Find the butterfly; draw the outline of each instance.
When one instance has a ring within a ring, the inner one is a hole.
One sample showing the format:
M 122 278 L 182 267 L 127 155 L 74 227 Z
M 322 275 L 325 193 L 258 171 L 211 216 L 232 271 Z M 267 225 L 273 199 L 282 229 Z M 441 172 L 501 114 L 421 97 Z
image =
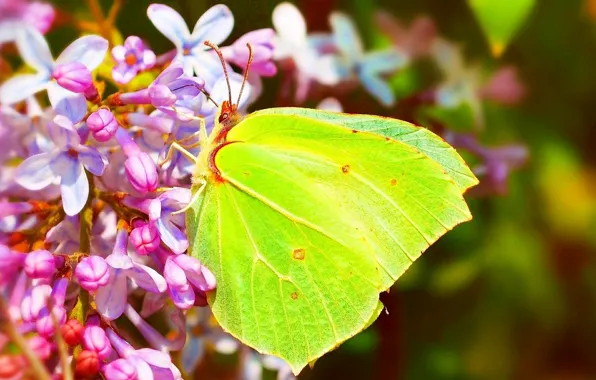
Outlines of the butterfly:
M 241 117 L 229 91 L 229 99 L 220 106 L 214 129 L 208 135 L 203 125 L 200 131 L 201 151 L 195 161 L 192 183 L 193 198 L 186 210 L 186 226 L 190 244 L 189 254 L 201 260 L 217 278 L 217 290 L 208 293 L 208 301 L 215 317 L 224 330 L 259 352 L 275 355 L 287 361 L 295 373 L 370 325 L 383 309 L 378 293 L 388 290 L 425 249 L 450 229 L 472 217 L 462 194 L 478 182 L 458 153 L 439 137 L 427 130 L 399 120 L 367 115 L 354 115 L 299 108 L 270 108 Z M 219 55 L 225 70 L 225 64 L 218 47 L 212 46 Z

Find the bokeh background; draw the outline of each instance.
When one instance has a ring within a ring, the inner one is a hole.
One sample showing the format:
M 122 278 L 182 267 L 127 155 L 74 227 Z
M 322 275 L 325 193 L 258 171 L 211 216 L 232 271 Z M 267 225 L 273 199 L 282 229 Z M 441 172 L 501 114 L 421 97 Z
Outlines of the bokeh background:
M 387 309 L 373 326 L 323 358 L 300 376 L 309 379 L 596 379 L 596 175 L 594 168 L 596 155 L 596 0 L 537 1 L 503 55 L 495 57 L 471 8 L 466 0 L 303 0 L 294 2 L 305 16 L 310 31 L 329 31 L 328 16 L 332 10 L 343 10 L 355 19 L 367 48 L 388 45 L 373 18 L 376 10 L 384 9 L 406 25 L 419 16 L 428 16 L 434 23 L 437 35 L 460 46 L 466 64 L 486 76 L 502 67 L 514 67 L 524 96 L 506 105 L 483 101 L 484 129 L 478 129 L 457 118 L 431 120 L 414 109 L 416 94 L 441 80 L 441 74 L 430 59 L 423 59 L 390 79 L 398 98 L 397 106 L 385 109 L 362 91 L 338 92 L 324 90 L 305 104 L 314 107 L 323 96 L 336 96 L 347 111 L 392 116 L 424 124 L 431 128 L 446 128 L 473 135 L 486 147 L 524 145 L 529 155 L 523 166 L 509 172 L 499 191 L 471 192 L 468 197 L 475 219 L 455 229 L 430 248 L 387 294 L 381 295 Z M 116 24 L 124 37 L 135 33 L 148 41 L 156 53 L 163 53 L 173 47 L 146 18 L 147 0 L 127 0 Z M 278 0 L 226 0 L 237 22 L 229 42 L 251 30 L 271 26 L 271 14 Z M 84 0 L 56 0 L 59 25 L 91 19 Z M 189 0 L 161 1 L 177 9 L 191 26 L 215 1 Z M 282 75 L 265 80 L 264 92 L 254 108 L 287 105 L 279 95 L 284 84 Z M 55 53 L 77 37 L 74 28 L 56 27 L 47 36 Z M 112 2 L 104 1 L 105 13 Z M 232 372 L 215 371 L 223 377 Z

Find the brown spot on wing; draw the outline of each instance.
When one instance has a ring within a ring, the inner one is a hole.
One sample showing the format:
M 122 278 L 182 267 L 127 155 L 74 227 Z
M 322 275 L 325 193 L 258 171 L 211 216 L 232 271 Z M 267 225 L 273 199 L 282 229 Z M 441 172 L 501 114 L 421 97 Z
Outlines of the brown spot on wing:
M 391 186 L 396 186 L 397 182 L 397 181 L 394 177 L 390 182 Z
M 295 292 L 294 291 L 291 295 L 291 297 L 294 301 L 295 300 L 298 298 L 298 294 Z
M 350 170 L 350 166 L 347 164 L 343 166 L 342 167 L 341 169 L 344 174 L 347 174 L 349 171 Z
M 299 249 L 294 249 L 292 253 L 292 257 L 297 260 L 304 260 L 305 256 L 305 249 L 301 248 L 297 248 Z

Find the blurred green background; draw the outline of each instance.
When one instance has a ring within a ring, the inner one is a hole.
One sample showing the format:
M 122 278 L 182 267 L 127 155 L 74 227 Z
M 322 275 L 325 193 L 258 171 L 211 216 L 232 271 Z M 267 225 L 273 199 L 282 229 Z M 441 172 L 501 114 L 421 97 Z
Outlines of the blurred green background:
M 477 198 L 469 197 L 475 220 L 456 228 L 426 252 L 388 294 L 381 295 L 387 309 L 372 327 L 317 362 L 312 370 L 307 369 L 301 377 L 307 379 L 596 379 L 596 175 L 594 168 L 596 153 L 596 2 L 591 0 L 538 1 L 505 53 L 498 59 L 493 58 L 480 26 L 466 0 L 387 0 L 365 1 L 302 0 L 294 2 L 305 15 L 310 31 L 327 31 L 329 11 L 344 10 L 355 18 L 368 46 L 380 43 L 371 18 L 375 9 L 384 8 L 406 24 L 419 15 L 427 15 L 435 21 L 440 36 L 461 46 L 467 61 L 490 71 L 505 65 L 515 65 L 527 93 L 520 104 L 508 108 L 485 102 L 486 127 L 479 135 L 480 141 L 491 146 L 516 142 L 524 144 L 530 152 L 530 160 L 522 169 L 511 174 L 507 195 Z M 147 40 L 158 54 L 173 47 L 151 24 L 145 15 L 149 0 L 127 0 L 117 23 L 123 37 L 134 33 Z M 235 0 L 225 2 L 235 14 L 236 26 L 229 42 L 251 30 L 271 26 L 271 13 L 278 0 Z M 398 107 L 387 110 L 370 101 L 362 101 L 362 92 L 341 99 L 346 111 L 407 117 Z M 218 2 L 197 0 L 164 1 L 182 13 L 191 26 L 209 6 Z M 76 37 L 76 30 L 62 27 L 50 32 L 48 38 L 55 53 Z M 264 92 L 256 107 L 275 106 L 280 79 L 265 79 Z M 90 19 L 84 1 L 60 0 L 52 3 L 82 19 Z M 407 71 L 419 86 L 433 82 L 423 69 Z M 110 2 L 104 1 L 106 13 Z

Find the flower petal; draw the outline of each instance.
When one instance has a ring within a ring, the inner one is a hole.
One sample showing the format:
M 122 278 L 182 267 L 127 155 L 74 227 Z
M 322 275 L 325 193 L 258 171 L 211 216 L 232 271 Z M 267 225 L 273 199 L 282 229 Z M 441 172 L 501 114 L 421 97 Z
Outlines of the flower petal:
M 127 288 L 126 277 L 122 270 L 112 269 L 110 282 L 105 286 L 99 288 L 95 296 L 95 303 L 100 314 L 105 318 L 109 320 L 113 320 L 119 317 L 124 312 L 127 302 Z
M 340 12 L 333 12 L 330 17 L 330 24 L 333 31 L 336 46 L 340 51 L 343 54 L 349 59 L 354 61 L 360 59 L 364 51 L 361 40 L 359 36 L 356 28 L 351 18 Z
M 324 99 L 318 104 L 316 108 L 322 110 L 333 112 L 343 112 L 343 109 L 341 104 L 337 99 L 332 97 L 329 97 Z
M 15 181 L 24 188 L 34 191 L 42 189 L 50 185 L 54 181 L 56 177 L 49 165 L 52 159 L 52 154 L 48 153 L 44 153 L 32 156 L 23 161 L 17 169 L 15 175 Z
M 57 115 L 47 126 L 49 134 L 52 140 L 58 147 L 62 148 L 66 148 L 70 146 L 78 146 L 80 143 L 80 138 L 71 121 L 65 116 L 61 115 Z
M 390 74 L 405 66 L 408 62 L 408 57 L 404 54 L 393 49 L 368 53 L 363 58 L 361 64 L 361 70 L 374 75 L 379 74 Z
M 167 289 L 167 284 L 164 278 L 153 269 L 147 266 L 135 263 L 134 263 L 133 267 L 126 272 L 129 277 L 134 280 L 137 285 L 146 290 L 155 293 L 164 293 Z
M 219 4 L 213 6 L 209 9 L 200 17 L 195 25 L 190 39 L 196 44 L 202 44 L 207 40 L 217 45 L 223 42 L 230 34 L 234 25 L 234 19 L 230 9 L 225 5 Z
M 138 70 L 137 66 L 130 66 L 125 63 L 123 63 L 115 66 L 112 71 L 112 76 L 115 81 L 121 84 L 125 84 L 130 82 L 137 74 Z
M 79 160 L 87 170 L 96 176 L 101 176 L 103 173 L 108 163 L 107 158 L 101 154 L 98 150 L 92 147 L 84 146 L 79 146 L 77 149 L 79 153 Z
M 175 187 L 161 194 L 158 198 L 163 204 L 161 207 L 170 211 L 174 210 L 179 210 L 187 206 L 190 201 L 192 197 L 192 193 L 189 189 L 180 187 Z
M 184 271 L 187 279 L 197 288 L 202 291 L 207 291 L 215 289 L 216 285 L 216 280 L 212 272 L 201 264 L 199 260 L 184 254 L 180 254 L 173 257 L 171 260 Z
M 182 310 L 186 310 L 194 306 L 195 300 L 195 292 L 193 288 L 189 285 L 184 288 L 177 288 L 169 287 L 168 289 L 169 295 L 172 301 L 176 307 Z
M 368 92 L 380 102 L 383 106 L 388 107 L 392 106 L 395 102 L 395 98 L 392 90 L 386 82 L 382 79 L 375 75 L 369 73 L 363 72 L 359 76 L 361 82 Z
M 172 42 L 173 42 L 178 49 L 183 49 L 183 45 L 190 39 L 190 33 L 186 24 L 186 23 L 179 13 L 170 7 L 162 4 L 151 4 L 148 8 L 147 13 L 148 17 L 157 29 Z
M 124 62 L 127 51 L 126 47 L 122 45 L 118 45 L 118 46 L 113 47 L 111 51 L 112 58 L 117 62 Z
M 168 220 L 162 220 L 165 218 L 160 218 L 156 220 L 156 225 L 161 239 L 173 252 L 178 254 L 183 253 L 187 249 L 189 244 L 186 235 L 177 227 L 172 223 Z
M 151 380 L 155 378 L 152 370 L 148 363 L 134 354 L 131 354 L 127 359 L 135 366 L 137 373 L 136 379 Z M 157 378 L 161 380 L 165 379 Z
M 69 118 L 74 123 L 80 122 L 87 112 L 87 102 L 84 95 L 71 92 L 61 87 L 55 82 L 50 82 L 48 86 L 48 94 L 50 102 L 55 110 L 57 114 L 63 115 Z
M 162 72 L 154 81 L 151 86 L 160 84 L 165 85 L 171 82 L 183 75 L 184 71 L 183 66 L 182 68 L 182 63 L 178 62 L 174 62 L 164 70 Z
M 63 207 L 66 214 L 70 216 L 77 215 L 83 208 L 87 200 L 89 193 L 89 187 L 88 180 L 82 165 L 77 162 L 77 165 L 73 165 L 73 170 L 70 170 L 65 173 L 62 173 L 61 184 L 61 192 Z
M 0 102 L 7 105 L 19 102 L 40 91 L 41 91 L 47 87 L 49 80 L 49 75 L 45 73 L 39 74 L 32 74 L 18 75 L 4 82 L 0 87 Z
M 101 37 L 94 35 L 88 35 L 80 38 L 71 43 L 59 56 L 56 61 L 57 65 L 73 62 L 79 62 L 83 64 L 91 71 L 97 68 L 103 61 L 107 52 L 109 44 L 107 40 Z
M 19 51 L 24 61 L 30 66 L 36 69 L 40 74 L 43 73 L 47 74 L 51 73 L 54 63 L 49 47 L 44 37 L 36 28 L 26 27 L 18 32 L 16 42 Z
M 135 351 L 135 356 L 140 358 L 149 364 L 153 366 L 164 368 L 168 368 L 171 364 L 171 360 L 169 356 L 162 352 L 153 349 L 147 348 L 142 348 Z
M 306 41 L 306 24 L 304 18 L 299 10 L 292 4 L 285 2 L 276 6 L 273 12 L 272 18 L 273 24 L 281 40 L 286 43 L 296 46 L 303 45 Z

